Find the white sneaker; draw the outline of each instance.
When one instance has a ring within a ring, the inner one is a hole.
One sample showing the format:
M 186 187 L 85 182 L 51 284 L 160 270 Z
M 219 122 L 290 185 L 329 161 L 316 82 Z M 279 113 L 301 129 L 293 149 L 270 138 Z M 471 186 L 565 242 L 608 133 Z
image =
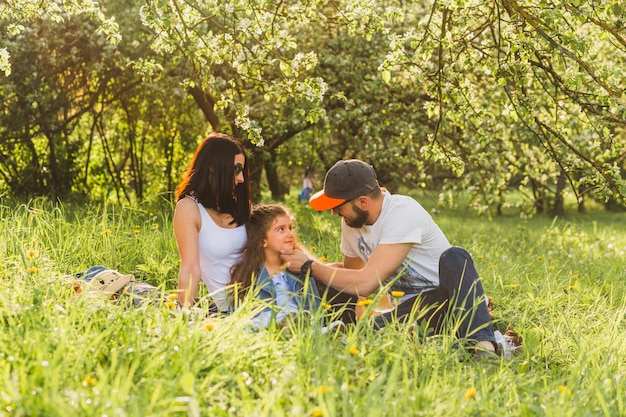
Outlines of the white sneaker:
M 510 336 L 504 335 L 500 332 L 496 330 L 494 334 L 496 340 L 496 344 L 497 344 L 500 351 L 497 353 L 509 361 L 513 355 L 519 351 L 519 345 L 518 347 Z
M 321 330 L 322 335 L 323 334 L 327 334 L 330 330 L 332 330 L 336 329 L 336 331 L 345 331 L 345 324 L 342 320 L 337 320 L 332 322 L 327 326 L 324 326 Z

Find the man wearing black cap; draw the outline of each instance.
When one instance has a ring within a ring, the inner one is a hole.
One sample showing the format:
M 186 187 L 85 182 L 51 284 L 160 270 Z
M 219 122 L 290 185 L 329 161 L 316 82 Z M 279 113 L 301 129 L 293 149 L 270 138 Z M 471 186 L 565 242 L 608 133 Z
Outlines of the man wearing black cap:
M 344 255 L 343 265 L 325 264 L 301 251 L 283 252 L 283 258 L 292 270 L 310 272 L 317 280 L 341 292 L 366 297 L 385 285 L 394 294 L 402 294 L 395 312 L 390 312 L 374 317 L 375 327 L 382 327 L 393 317 L 406 320 L 418 309 L 432 312 L 424 317 L 438 331 L 448 313 L 455 314 L 460 323 L 458 336 L 477 342 L 477 347 L 487 352 L 496 352 L 497 345 L 482 286 L 470 255 L 462 248 L 452 247 L 444 234 L 424 208 L 412 198 L 404 195 L 393 195 L 379 186 L 374 169 L 371 165 L 356 159 L 338 161 L 326 174 L 323 189 L 311 197 L 309 203 L 317 211 L 329 210 L 342 217 L 342 229 L 341 250 Z

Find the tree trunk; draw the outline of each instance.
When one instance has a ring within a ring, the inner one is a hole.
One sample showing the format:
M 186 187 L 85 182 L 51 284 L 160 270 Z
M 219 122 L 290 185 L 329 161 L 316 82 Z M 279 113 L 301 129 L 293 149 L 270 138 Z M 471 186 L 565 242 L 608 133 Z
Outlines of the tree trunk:
M 564 191 L 567 184 L 566 177 L 565 173 L 560 172 L 557 178 L 555 195 L 554 204 L 551 211 L 551 216 L 561 216 L 561 217 L 565 215 L 564 202 Z
M 540 214 L 544 213 L 545 207 L 545 191 L 540 184 L 539 187 L 534 180 L 531 180 L 531 187 L 533 192 L 535 213 Z
M 283 200 L 288 191 L 282 182 L 281 182 L 276 169 L 275 162 L 275 153 L 270 150 L 270 158 L 265 159 L 265 168 L 266 176 L 273 200 Z
M 187 90 L 191 95 L 198 106 L 203 113 L 206 119 L 211 125 L 214 131 L 217 131 L 219 126 L 219 119 L 215 112 L 214 105 L 215 101 L 210 94 L 206 93 L 198 87 L 192 87 Z

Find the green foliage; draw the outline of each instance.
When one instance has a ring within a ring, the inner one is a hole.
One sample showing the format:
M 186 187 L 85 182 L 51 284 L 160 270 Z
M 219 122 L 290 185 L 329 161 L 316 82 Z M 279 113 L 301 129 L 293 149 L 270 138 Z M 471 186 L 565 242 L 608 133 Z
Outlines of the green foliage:
M 257 306 L 249 301 L 229 317 L 206 317 L 206 310 L 178 311 L 161 302 L 134 308 L 75 294 L 72 285 L 62 275 L 83 270 L 94 263 L 109 266 L 170 291 L 175 290 L 178 260 L 170 222 L 173 207 L 169 204 L 156 211 L 112 205 L 74 206 L 35 200 L 23 205 L 3 199 L 0 203 L 0 368 L 1 380 L 0 415 L 114 415 L 135 416 L 295 415 L 314 416 L 363 415 L 477 415 L 500 416 L 565 415 L 624 415 L 624 344 L 620 342 L 625 329 L 626 294 L 623 287 L 626 243 L 623 231 L 624 213 L 597 213 L 551 221 L 542 217 L 521 221 L 514 215 L 505 215 L 491 222 L 466 210 L 434 210 L 438 200 L 425 195 L 421 199 L 453 243 L 466 247 L 473 255 L 488 295 L 492 297 L 492 314 L 501 332 L 511 323 L 524 339 L 524 351 L 509 362 L 478 363 L 458 360 L 464 357 L 449 333 L 434 338 L 411 326 L 392 326 L 376 333 L 364 322 L 338 335 L 321 335 L 318 327 L 296 322 L 286 330 L 275 328 L 254 333 L 245 326 Z M 291 196 L 285 201 L 297 216 L 298 233 L 303 243 L 319 256 L 338 261 L 338 216 L 314 212 Z
M 573 195 L 582 211 L 585 201 L 605 201 L 607 208 L 624 207 L 626 148 L 623 68 L 626 61 L 626 41 L 623 35 L 623 4 L 616 2 L 499 1 L 493 2 L 454 0 L 430 4 L 362 1 L 270 3 L 248 0 L 223 3 L 210 1 L 155 1 L 55 2 L 38 5 L 20 0 L 0 7 L 0 30 L 8 36 L 0 41 L 0 71 L 10 61 L 17 64 L 1 86 L 0 170 L 7 192 L 31 196 L 37 193 L 66 196 L 71 193 L 128 202 L 141 201 L 155 194 L 171 192 L 194 146 L 207 129 L 224 131 L 242 139 L 250 151 L 253 184 L 260 184 L 263 169 L 273 198 L 281 198 L 306 166 L 314 166 L 321 174 L 339 158 L 357 157 L 373 162 L 385 187 L 469 192 L 469 206 L 492 217 L 502 213 L 506 193 L 518 190 L 524 197 L 518 206 L 521 215 L 544 212 L 562 216 L 565 199 Z
M 118 33 L 124 36 L 117 45 L 111 45 L 94 22 L 76 17 L 70 13 L 55 17 L 47 15 L 31 20 L 29 24 L 3 41 L 13 55 L 14 70 L 0 88 L 4 103 L 0 113 L 0 173 L 3 178 L 2 191 L 27 198 L 38 195 L 56 196 L 65 199 L 83 197 L 101 200 L 134 202 L 147 200 L 172 191 L 203 131 L 201 115 L 184 89 L 169 77 L 141 78 L 133 70 L 135 63 L 145 56 L 147 49 L 144 45 L 150 42 L 137 17 L 132 17 L 139 7 L 133 3 L 109 1 L 108 10 L 116 13 L 124 24 Z M 0 20 L 0 26 L 4 28 L 8 22 Z

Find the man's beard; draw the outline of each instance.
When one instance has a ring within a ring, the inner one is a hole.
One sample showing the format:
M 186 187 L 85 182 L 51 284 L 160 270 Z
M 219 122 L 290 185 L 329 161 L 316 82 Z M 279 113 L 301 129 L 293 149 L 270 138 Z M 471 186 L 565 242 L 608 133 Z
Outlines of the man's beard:
M 344 218 L 346 225 L 352 228 L 361 228 L 366 224 L 369 214 L 368 212 L 361 209 L 355 205 L 352 206 L 354 212 L 356 213 L 356 217 L 350 220 L 345 217 Z

